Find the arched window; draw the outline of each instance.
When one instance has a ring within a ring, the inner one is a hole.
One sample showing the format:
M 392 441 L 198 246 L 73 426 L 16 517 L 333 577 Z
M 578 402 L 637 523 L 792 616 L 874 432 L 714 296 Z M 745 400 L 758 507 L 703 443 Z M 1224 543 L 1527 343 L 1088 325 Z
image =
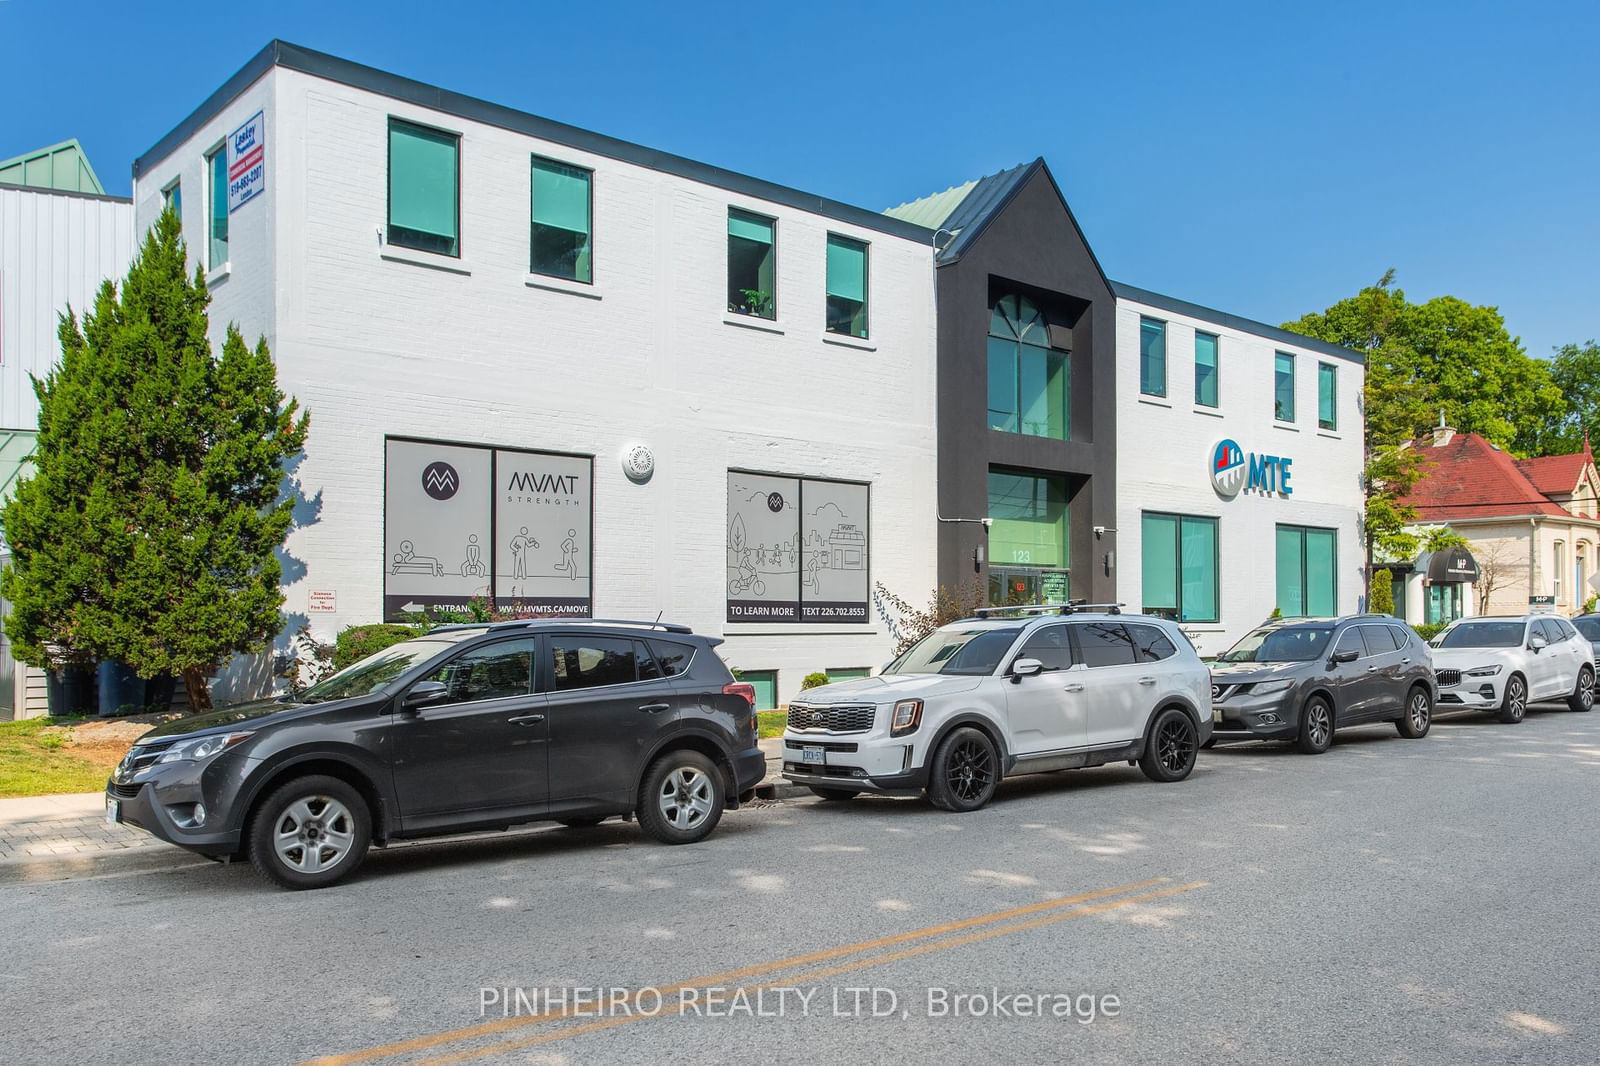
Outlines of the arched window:
M 1069 438 L 1069 353 L 1050 348 L 1049 327 L 1042 311 L 1025 297 L 1010 295 L 999 298 L 992 311 L 988 342 L 988 426 L 992 429 L 1065 440 Z

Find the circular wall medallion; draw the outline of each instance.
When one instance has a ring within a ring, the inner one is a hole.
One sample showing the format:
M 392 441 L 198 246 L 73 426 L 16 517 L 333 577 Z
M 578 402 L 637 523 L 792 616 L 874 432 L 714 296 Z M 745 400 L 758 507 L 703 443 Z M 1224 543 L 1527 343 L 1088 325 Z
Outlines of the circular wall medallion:
M 780 492 L 770 492 L 767 498 L 767 504 L 771 512 L 782 512 L 784 505 L 784 499 Z
M 625 449 L 622 456 L 622 464 L 625 474 L 632 480 L 638 482 L 646 481 L 653 475 L 655 460 L 652 450 L 647 446 L 638 443 Z
M 1216 492 L 1224 498 L 1234 498 L 1244 486 L 1247 472 L 1245 454 L 1240 446 L 1233 439 L 1222 439 L 1211 449 L 1210 466 L 1210 476 Z
M 459 477 L 453 465 L 443 461 L 435 461 L 427 466 L 422 473 L 422 485 L 426 493 L 435 500 L 444 501 L 453 497 L 459 489 Z

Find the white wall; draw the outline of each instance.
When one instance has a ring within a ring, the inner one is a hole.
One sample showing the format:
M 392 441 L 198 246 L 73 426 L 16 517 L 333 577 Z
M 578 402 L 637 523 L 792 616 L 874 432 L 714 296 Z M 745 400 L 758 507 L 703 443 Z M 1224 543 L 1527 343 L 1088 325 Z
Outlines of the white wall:
M 132 205 L 122 200 L 0 185 L 0 429 L 36 429 L 38 404 L 28 375 L 43 377 L 59 359 L 58 316 L 70 306 L 81 318 L 106 278 L 121 279 L 132 256 Z
M 1219 654 L 1276 607 L 1275 538 L 1279 523 L 1338 529 L 1337 595 L 1340 614 L 1357 611 L 1362 590 L 1363 551 L 1360 542 L 1362 417 L 1358 407 L 1364 368 L 1356 363 L 1160 308 L 1120 298 L 1117 303 L 1118 599 L 1137 609 L 1142 599 L 1141 514 L 1146 510 L 1218 517 L 1220 623 L 1184 623 L 1203 654 Z M 1212 487 L 1208 467 L 1213 446 L 1226 436 L 1247 451 L 1292 458 L 1292 496 L 1245 493 L 1225 500 Z M 1146 397 L 1140 394 L 1139 337 L 1141 315 L 1166 321 L 1167 398 Z M 1202 408 L 1194 404 L 1194 335 L 1196 328 L 1219 336 L 1218 409 Z M 1273 404 L 1274 353 L 1280 350 L 1296 354 L 1296 423 L 1276 423 Z M 1337 429 L 1328 432 L 1317 427 L 1317 363 L 1338 366 Z
M 594 454 L 594 613 L 602 617 L 665 617 L 729 639 L 723 657 L 740 669 L 777 669 L 783 698 L 812 670 L 881 664 L 891 647 L 881 626 L 725 624 L 726 472 L 731 467 L 871 482 L 871 575 L 896 589 L 934 585 L 934 327 L 931 254 L 927 246 L 277 68 L 137 185 L 141 225 L 159 210 L 161 185 L 182 168 L 187 231 L 196 239 L 200 198 L 188 194 L 205 146 L 267 105 L 268 192 L 237 213 L 231 276 L 214 290 L 213 329 L 228 316 L 272 340 L 281 385 L 313 414 L 306 461 L 297 471 L 313 521 L 291 534 L 287 613 L 301 616 L 310 590 L 335 592 L 338 613 L 310 615 L 321 633 L 380 618 L 382 584 L 383 440 L 385 433 Z M 460 261 L 384 248 L 387 118 L 392 114 L 462 133 Z M 587 296 L 528 285 L 529 153 L 594 168 L 594 287 Z M 726 213 L 730 203 L 778 218 L 778 320 L 773 330 L 726 322 Z M 870 241 L 871 336 L 867 345 L 832 343 L 823 336 L 825 235 L 830 230 Z M 658 472 L 645 486 L 628 482 L 618 465 L 622 448 L 639 441 L 655 450 Z

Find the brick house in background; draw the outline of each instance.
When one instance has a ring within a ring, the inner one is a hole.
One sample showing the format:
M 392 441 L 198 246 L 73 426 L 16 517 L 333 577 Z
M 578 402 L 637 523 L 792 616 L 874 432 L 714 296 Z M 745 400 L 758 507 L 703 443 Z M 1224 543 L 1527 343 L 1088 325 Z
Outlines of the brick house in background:
M 1424 473 L 1405 502 L 1416 509 L 1420 523 L 1449 525 L 1469 541 L 1476 581 L 1454 582 L 1432 578 L 1427 572 L 1431 559 L 1420 559 L 1396 585 L 1397 594 L 1404 588 L 1405 609 L 1397 596 L 1396 613 L 1422 615 L 1416 621 L 1447 621 L 1462 614 L 1521 613 L 1538 597 L 1553 597 L 1555 609 L 1564 614 L 1579 614 L 1588 598 L 1597 593 L 1597 552 L 1600 548 L 1600 478 L 1588 441 L 1578 453 L 1518 460 L 1475 433 L 1459 433 L 1443 425 L 1415 445 L 1428 456 Z M 1441 579 L 1448 567 L 1433 567 Z

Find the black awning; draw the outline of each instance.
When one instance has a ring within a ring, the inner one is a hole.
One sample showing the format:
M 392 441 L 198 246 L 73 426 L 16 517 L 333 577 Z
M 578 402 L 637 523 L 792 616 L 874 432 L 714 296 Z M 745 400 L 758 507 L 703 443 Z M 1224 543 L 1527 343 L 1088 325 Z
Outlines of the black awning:
M 1426 574 L 1430 583 L 1476 583 L 1480 575 L 1479 565 L 1470 551 L 1464 548 L 1453 548 L 1442 551 L 1434 552 L 1428 560 Z

